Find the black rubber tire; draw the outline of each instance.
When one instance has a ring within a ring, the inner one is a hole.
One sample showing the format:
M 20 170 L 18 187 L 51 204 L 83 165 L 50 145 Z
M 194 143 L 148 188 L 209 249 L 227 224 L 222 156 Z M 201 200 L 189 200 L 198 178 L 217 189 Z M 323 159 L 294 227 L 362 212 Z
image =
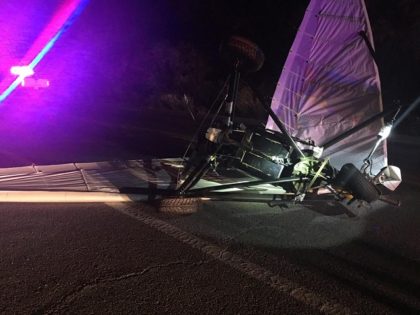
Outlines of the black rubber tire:
M 157 208 L 159 212 L 174 214 L 191 214 L 196 213 L 199 209 L 201 201 L 200 198 L 178 197 L 168 198 L 163 199 L 158 202 Z
M 347 190 L 358 200 L 363 200 L 369 203 L 379 199 L 380 194 L 378 189 L 376 188 L 374 184 L 369 181 L 354 165 L 349 163 L 342 166 L 341 170 L 337 175 L 335 179 L 334 184 Z
M 239 61 L 239 70 L 246 72 L 255 72 L 259 70 L 263 65 L 265 59 L 264 54 L 260 48 L 256 44 L 249 40 L 243 37 L 237 36 L 232 36 L 227 40 L 223 42 L 220 48 L 221 55 L 224 60 L 233 65 Z

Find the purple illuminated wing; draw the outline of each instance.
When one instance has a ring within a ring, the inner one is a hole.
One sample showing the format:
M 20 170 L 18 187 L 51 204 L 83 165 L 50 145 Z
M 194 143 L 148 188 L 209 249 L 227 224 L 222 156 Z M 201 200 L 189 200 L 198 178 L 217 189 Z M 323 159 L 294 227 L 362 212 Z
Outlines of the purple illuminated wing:
M 377 66 L 372 55 L 373 39 L 365 5 L 363 0 L 311 0 L 285 64 L 273 98 L 271 107 L 293 135 L 303 139 L 311 139 L 320 145 L 369 118 L 382 110 L 380 83 Z M 338 168 L 349 162 L 359 167 L 376 141 L 376 136 L 383 123 L 379 120 L 326 150 L 323 156 L 330 156 L 332 164 Z M 374 155 L 374 172 L 386 164 L 386 146 L 385 141 Z M 267 129 L 277 129 L 271 118 L 267 123 Z

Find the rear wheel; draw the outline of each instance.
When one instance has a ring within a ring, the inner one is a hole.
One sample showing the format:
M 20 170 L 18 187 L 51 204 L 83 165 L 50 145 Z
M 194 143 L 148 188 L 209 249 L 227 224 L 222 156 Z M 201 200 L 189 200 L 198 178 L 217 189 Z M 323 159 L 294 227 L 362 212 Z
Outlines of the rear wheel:
M 351 193 L 356 199 L 363 200 L 369 203 L 379 199 L 380 194 L 378 190 L 373 183 L 368 180 L 353 164 L 345 164 L 337 175 L 335 179 L 335 185 L 343 188 Z

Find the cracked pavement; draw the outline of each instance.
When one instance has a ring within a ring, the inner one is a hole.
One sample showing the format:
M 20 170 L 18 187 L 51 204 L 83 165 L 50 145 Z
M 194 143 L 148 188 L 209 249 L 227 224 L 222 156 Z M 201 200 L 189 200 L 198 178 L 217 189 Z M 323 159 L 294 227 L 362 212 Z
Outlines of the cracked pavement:
M 126 216 L 103 204 L 80 205 L 4 204 L 0 206 L 0 246 L 1 250 L 0 265 L 0 313 L 5 314 L 51 314 L 56 313 L 123 314 L 136 313 L 159 314 L 184 314 L 245 313 L 250 314 L 277 313 L 280 308 L 290 313 L 313 314 L 312 309 L 283 294 L 178 241 Z

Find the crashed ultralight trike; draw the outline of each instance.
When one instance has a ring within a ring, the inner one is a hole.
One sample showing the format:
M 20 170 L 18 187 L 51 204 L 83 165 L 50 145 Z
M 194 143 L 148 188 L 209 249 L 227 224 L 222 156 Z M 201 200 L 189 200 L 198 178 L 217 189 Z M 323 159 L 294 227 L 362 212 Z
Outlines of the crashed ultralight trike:
M 249 127 L 242 123 L 235 123 L 234 115 L 241 73 L 257 71 L 263 65 L 264 55 L 256 44 L 242 37 L 232 36 L 222 46 L 222 56 L 231 66 L 232 70 L 218 98 L 202 121 L 188 148 L 180 166 L 176 189 L 160 189 L 154 193 L 170 199 L 177 205 L 192 198 L 212 200 L 260 201 L 273 205 L 285 205 L 291 203 L 301 203 L 307 200 L 335 200 L 349 204 L 355 202 L 361 205 L 369 204 L 379 199 L 397 206 L 399 202 L 388 195 L 401 183 L 401 174 L 398 167 L 386 165 L 377 172 L 372 174 L 373 157 L 390 133 L 394 122 L 399 112 L 399 108 L 386 112 L 379 112 L 342 133 L 331 136 L 327 142 L 319 144 L 309 139 L 301 139 L 291 135 L 281 120 L 271 107 L 262 102 L 265 110 L 277 129 L 272 131 L 261 125 Z M 382 125 L 377 134 L 370 139 L 372 146 L 358 168 L 351 162 L 342 165 L 339 170 L 330 163 L 330 157 L 322 153 L 378 122 Z M 390 120 L 385 124 L 381 123 L 384 117 Z M 140 192 L 138 189 L 130 192 Z

